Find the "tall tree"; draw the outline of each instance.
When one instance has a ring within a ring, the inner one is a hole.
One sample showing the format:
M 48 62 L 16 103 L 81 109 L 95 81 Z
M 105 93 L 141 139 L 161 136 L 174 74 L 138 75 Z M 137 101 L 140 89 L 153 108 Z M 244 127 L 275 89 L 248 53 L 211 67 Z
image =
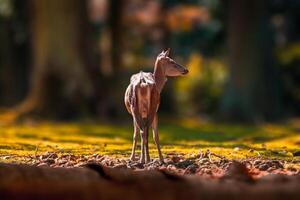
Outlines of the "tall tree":
M 122 20 L 123 8 L 124 0 L 110 0 L 109 3 L 109 25 L 111 34 L 111 38 L 112 46 L 111 51 L 112 65 L 115 73 L 118 74 L 119 72 L 122 68 L 122 47 L 123 49 L 122 42 L 123 44 L 122 38 L 123 40 L 122 34 L 123 30 L 122 29 Z
M 1 95 L 0 104 L 7 106 L 12 106 L 23 98 L 28 85 L 27 82 L 28 64 L 29 50 L 27 25 L 28 21 L 26 6 L 26 1 L 15 1 L 3 1 L 2 4 L 7 4 L 2 6 L 7 9 L 1 11 L 5 13 L 0 13 L 0 81 L 0 97 Z
M 230 79 L 227 92 L 225 95 L 223 103 L 223 114 L 228 119 L 248 121 L 266 120 L 275 118 L 279 113 L 279 101 L 278 84 L 276 67 L 272 53 L 272 34 L 271 32 L 266 1 L 256 0 L 228 0 L 228 37 L 229 51 L 230 73 Z
M 87 111 L 91 102 L 95 102 L 93 98 L 96 96 L 97 91 L 96 77 L 97 73 L 97 69 L 93 64 L 91 44 L 88 38 L 89 32 L 89 23 L 87 15 L 87 8 L 86 1 L 82 0 L 31 0 L 30 5 L 31 12 L 32 52 L 33 60 L 30 89 L 28 96 L 23 103 L 18 106 L 18 110 L 19 114 L 35 113 L 67 117 Z

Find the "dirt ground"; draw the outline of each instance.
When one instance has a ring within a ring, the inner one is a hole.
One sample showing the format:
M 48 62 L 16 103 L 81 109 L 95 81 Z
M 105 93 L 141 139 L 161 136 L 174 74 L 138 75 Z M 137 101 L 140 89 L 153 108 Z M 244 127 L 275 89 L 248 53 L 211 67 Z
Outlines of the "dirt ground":
M 70 155 L 59 156 L 52 153 L 42 155 L 35 159 L 35 166 L 20 164 L 0 164 L 0 199 L 106 199 L 120 199 L 124 200 L 145 199 L 169 200 L 174 199 L 208 199 L 212 200 L 241 199 L 261 199 L 265 200 L 274 199 L 299 199 L 300 191 L 300 177 L 297 171 L 286 168 L 284 163 L 276 160 L 245 160 L 241 162 L 235 161 L 230 161 L 222 158 L 218 161 L 212 161 L 204 156 L 195 158 L 183 159 L 178 156 L 167 158 L 165 164 L 154 162 L 143 165 L 123 159 L 112 159 L 106 156 L 96 155 L 85 157 Z
M 13 124 L 0 127 L 2 135 L 0 139 L 0 199 L 125 199 L 252 199 L 297 199 L 300 195 L 300 158 L 300 146 L 299 123 L 295 123 L 279 125 L 263 125 L 256 127 L 235 125 L 203 124 L 194 121 L 182 123 L 167 123 L 162 125 L 160 135 L 163 148 L 164 163 L 158 162 L 156 148 L 150 144 L 152 162 L 145 164 L 129 160 L 132 142 L 132 131 L 129 126 L 101 125 L 93 123 L 76 123 L 72 124 L 46 123 Z
M 222 156 L 213 153 L 209 151 L 201 152 L 190 157 L 186 157 L 183 155 L 172 153 L 174 154 L 168 154 L 163 164 L 157 159 L 155 159 L 151 162 L 146 164 L 142 164 L 137 161 L 132 161 L 127 158 L 115 158 L 105 155 L 95 154 L 87 156 L 68 154 L 62 154 L 51 152 L 46 153 L 41 155 L 29 156 L 25 162 L 26 164 L 39 167 L 66 168 L 72 168 L 83 167 L 89 164 L 95 164 L 108 167 L 120 169 L 128 169 L 141 171 L 142 170 L 153 170 L 168 171 L 169 173 L 181 175 L 194 175 L 207 178 L 216 179 L 228 176 L 239 176 L 241 173 L 247 176 L 251 179 L 257 179 L 270 174 L 275 174 L 298 175 L 300 171 L 292 166 L 299 163 L 297 160 L 289 162 L 284 160 L 279 160 L 253 157 L 239 160 L 230 160 Z

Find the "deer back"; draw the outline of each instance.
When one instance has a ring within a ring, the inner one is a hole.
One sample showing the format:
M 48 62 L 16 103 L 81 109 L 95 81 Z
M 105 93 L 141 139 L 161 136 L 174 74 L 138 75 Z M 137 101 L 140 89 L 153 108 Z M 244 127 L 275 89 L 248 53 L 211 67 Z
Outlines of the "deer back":
M 131 77 L 130 84 L 126 91 L 125 98 L 125 103 L 128 110 L 133 116 L 139 128 L 143 130 L 146 126 L 150 126 L 158 109 L 160 101 L 160 95 L 155 83 L 153 74 L 151 73 L 139 72 L 141 73 L 135 74 Z

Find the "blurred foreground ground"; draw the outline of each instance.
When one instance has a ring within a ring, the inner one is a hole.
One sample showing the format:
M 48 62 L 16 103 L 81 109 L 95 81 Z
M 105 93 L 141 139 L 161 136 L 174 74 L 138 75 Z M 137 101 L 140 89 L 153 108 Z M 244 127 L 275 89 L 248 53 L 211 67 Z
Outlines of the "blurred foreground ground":
M 212 123 L 189 119 L 176 121 L 163 121 L 159 127 L 159 131 L 162 148 L 166 164 L 162 165 L 157 162 L 157 151 L 151 137 L 150 140 L 150 151 L 153 163 L 143 166 L 128 160 L 131 151 L 132 139 L 132 128 L 130 124 L 126 125 L 107 124 L 92 122 L 71 123 L 51 122 L 36 122 L 32 121 L 14 124 L 7 124 L 0 127 L 1 136 L 0 143 L 0 162 L 11 163 L 21 163 L 38 166 L 65 167 L 79 167 L 88 163 L 96 163 L 114 167 L 140 169 L 168 169 L 175 172 L 191 174 L 196 173 L 204 175 L 218 173 L 222 175 L 232 160 L 238 160 L 248 166 L 258 176 L 273 172 L 278 173 L 297 174 L 300 169 L 300 120 L 294 120 L 280 124 L 244 125 Z M 201 166 L 207 166 L 200 170 Z M 139 155 L 139 149 L 136 154 Z

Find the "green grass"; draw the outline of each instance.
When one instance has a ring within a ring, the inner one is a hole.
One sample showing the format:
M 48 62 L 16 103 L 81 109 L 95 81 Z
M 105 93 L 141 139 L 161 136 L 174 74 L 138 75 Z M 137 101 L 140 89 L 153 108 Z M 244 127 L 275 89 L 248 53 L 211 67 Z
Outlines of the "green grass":
M 196 120 L 181 120 L 177 121 L 162 122 L 159 127 L 159 132 L 162 148 L 164 155 L 173 152 L 188 155 L 197 153 L 201 150 L 204 151 L 208 149 L 217 154 L 222 155 L 230 159 L 238 159 L 256 156 L 280 159 L 291 161 L 298 158 L 292 156 L 293 152 L 300 151 L 300 121 L 295 121 L 284 124 L 263 124 L 258 126 L 211 123 L 207 123 Z M 26 156 L 36 154 L 42 154 L 48 151 L 55 151 L 63 153 L 84 154 L 84 155 L 96 153 L 110 155 L 116 157 L 129 157 L 132 144 L 132 125 L 120 125 L 96 123 L 69 123 L 47 122 L 42 122 L 38 123 L 30 123 L 3 125 L 0 128 L 0 162 L 22 162 L 22 156 Z M 150 152 L 153 157 L 157 157 L 157 152 L 151 136 L 150 143 Z

